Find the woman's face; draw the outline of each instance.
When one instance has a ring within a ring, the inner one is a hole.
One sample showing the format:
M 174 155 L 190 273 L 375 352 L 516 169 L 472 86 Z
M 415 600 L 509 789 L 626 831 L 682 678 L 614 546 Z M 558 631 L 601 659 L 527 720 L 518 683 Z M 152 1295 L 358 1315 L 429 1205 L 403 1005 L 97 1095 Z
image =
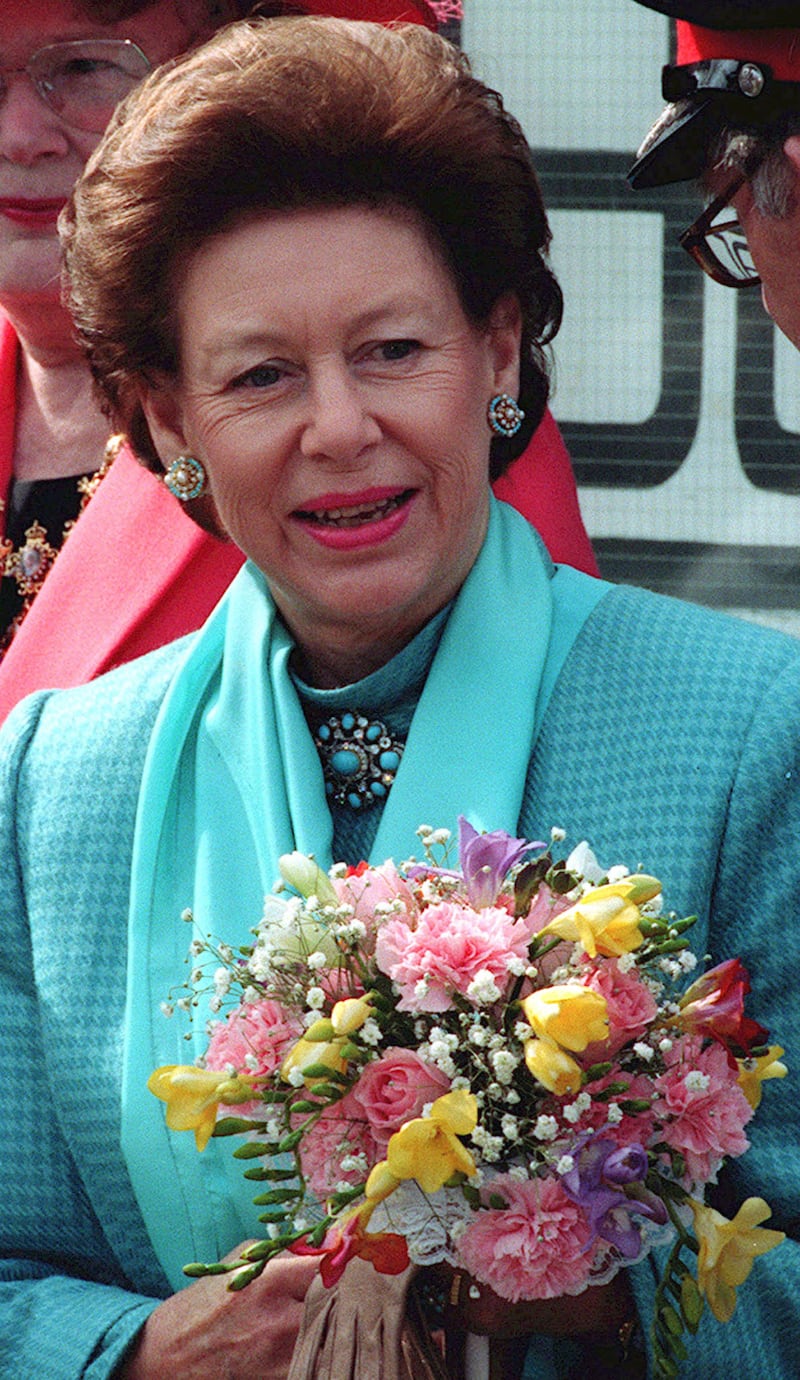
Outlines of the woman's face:
M 452 276 L 417 220 L 400 212 L 349 207 L 281 214 L 259 219 L 205 244 L 190 261 L 177 295 L 181 361 L 179 385 L 144 402 L 158 451 L 167 465 L 182 450 L 203 461 L 221 525 L 265 574 L 278 607 L 299 642 L 316 679 L 342 683 L 382 663 L 455 594 L 473 563 L 485 533 L 488 511 L 488 400 L 500 390 L 517 395 L 520 316 L 514 299 L 498 304 L 488 329 L 476 329 L 465 317 Z
M 0 0 L 0 65 L 5 93 L 0 101 L 0 300 L 12 310 L 17 301 L 26 303 L 40 296 L 47 305 L 60 299 L 60 257 L 55 221 L 101 134 L 69 126 L 42 99 L 23 70 L 34 54 L 47 45 L 81 39 L 130 39 L 140 47 L 153 66 L 185 50 L 192 42 L 209 33 L 207 0 L 157 0 L 129 19 L 105 25 L 86 17 L 79 5 L 67 0 Z

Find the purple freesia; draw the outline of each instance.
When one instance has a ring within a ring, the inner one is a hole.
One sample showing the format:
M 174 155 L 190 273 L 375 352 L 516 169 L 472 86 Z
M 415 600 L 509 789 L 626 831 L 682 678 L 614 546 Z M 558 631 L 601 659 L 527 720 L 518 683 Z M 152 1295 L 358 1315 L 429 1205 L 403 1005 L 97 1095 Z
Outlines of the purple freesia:
M 564 1189 L 586 1211 L 593 1238 L 599 1236 L 631 1260 L 641 1249 L 640 1229 L 631 1221 L 630 1211 L 658 1222 L 666 1222 L 666 1210 L 660 1199 L 644 1187 L 644 1179 L 648 1166 L 647 1154 L 640 1144 L 619 1147 L 612 1140 L 599 1136 L 590 1138 L 576 1150 L 574 1167 L 560 1178 Z
M 501 829 L 479 834 L 464 816 L 459 816 L 459 856 L 462 874 L 465 880 L 469 902 L 476 909 L 495 905 L 503 882 L 510 869 L 531 849 L 545 847 L 543 843 L 514 838 Z

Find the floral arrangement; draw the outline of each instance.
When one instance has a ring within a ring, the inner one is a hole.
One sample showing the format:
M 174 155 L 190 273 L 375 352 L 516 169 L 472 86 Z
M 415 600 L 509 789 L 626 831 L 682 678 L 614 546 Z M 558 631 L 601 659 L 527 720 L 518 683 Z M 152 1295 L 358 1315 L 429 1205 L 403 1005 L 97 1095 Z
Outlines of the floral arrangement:
M 231 1288 L 242 1288 L 281 1250 L 318 1252 L 324 1284 L 333 1284 L 354 1255 L 388 1273 L 445 1260 L 511 1302 L 576 1294 L 640 1259 L 656 1244 L 673 1242 L 657 1298 L 654 1332 L 656 1375 L 674 1375 L 707 1302 L 716 1319 L 727 1321 L 755 1258 L 779 1244 L 784 1234 L 760 1227 L 771 1211 L 761 1198 L 748 1199 L 731 1222 L 703 1203 L 703 1190 L 726 1160 L 747 1150 L 746 1126 L 760 1102 L 763 1081 L 785 1075 L 781 1048 L 766 1045 L 767 1032 L 743 1013 L 748 975 L 735 957 L 685 984 L 696 962 L 685 936 L 694 919 L 662 913 L 659 881 L 618 867 L 604 874 L 585 843 L 564 861 L 552 857 L 564 831 L 553 829 L 550 847 L 495 832 L 480 835 L 462 818 L 459 827 L 459 867 L 448 866 L 448 831 L 420 828 L 424 862 L 322 869 L 297 853 L 281 858 L 282 889 L 270 896 L 249 944 L 235 951 L 201 935 L 192 941 L 192 977 L 176 1004 L 192 1012 L 204 987 L 212 990 L 208 1049 L 201 1066 L 161 1067 L 149 1079 L 173 1129 L 193 1130 L 200 1151 L 212 1136 L 246 1136 L 234 1151 L 257 1186 L 265 1237 L 232 1263 L 187 1266 L 187 1274 L 231 1271 Z

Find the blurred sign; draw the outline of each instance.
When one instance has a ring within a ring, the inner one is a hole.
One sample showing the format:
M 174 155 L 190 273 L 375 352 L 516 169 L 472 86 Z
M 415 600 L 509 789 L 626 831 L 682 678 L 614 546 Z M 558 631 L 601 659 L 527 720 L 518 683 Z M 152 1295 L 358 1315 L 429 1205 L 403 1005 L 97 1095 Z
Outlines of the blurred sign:
M 553 407 L 576 465 L 584 515 L 605 575 L 771 622 L 800 636 L 800 355 L 780 336 L 764 313 L 758 288 L 737 293 L 708 281 L 677 243 L 678 234 L 697 216 L 701 199 L 690 183 L 633 194 L 624 179 L 634 151 L 661 109 L 660 72 L 671 51 L 668 20 L 628 0 L 466 0 L 461 39 L 478 75 L 502 92 L 508 107 L 520 120 L 533 147 L 553 231 L 552 261 L 566 295 L 564 324 L 555 344 Z

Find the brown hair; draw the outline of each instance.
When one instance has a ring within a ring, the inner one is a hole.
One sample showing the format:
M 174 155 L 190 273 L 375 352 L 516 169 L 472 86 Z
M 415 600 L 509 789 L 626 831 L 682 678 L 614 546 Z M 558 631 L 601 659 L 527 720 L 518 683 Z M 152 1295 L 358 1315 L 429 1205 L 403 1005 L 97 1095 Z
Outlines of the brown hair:
M 140 380 L 177 375 L 179 361 L 173 309 L 177 271 L 204 240 L 264 211 L 320 206 L 400 204 L 417 212 L 445 254 L 468 319 L 484 325 L 501 295 L 515 293 L 524 313 L 521 401 L 528 418 L 516 441 L 493 441 L 492 474 L 497 474 L 521 451 L 541 418 L 549 389 L 543 346 L 554 336 L 561 319 L 561 292 L 544 258 L 551 237 L 525 136 L 496 93 L 471 76 L 466 58 L 445 40 L 419 26 L 385 27 L 326 18 L 289 18 L 235 23 L 193 54 L 154 74 L 123 103 L 61 217 L 72 312 L 109 409 L 147 463 L 161 469 L 137 396 Z

